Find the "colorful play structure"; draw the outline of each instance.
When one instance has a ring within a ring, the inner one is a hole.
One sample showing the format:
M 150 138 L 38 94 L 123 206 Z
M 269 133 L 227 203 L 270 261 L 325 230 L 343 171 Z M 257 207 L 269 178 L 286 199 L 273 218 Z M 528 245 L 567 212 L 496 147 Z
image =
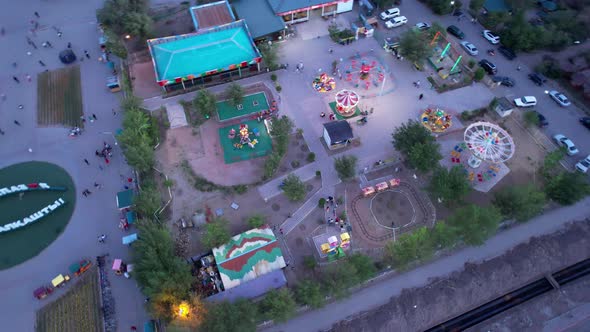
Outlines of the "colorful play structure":
M 255 139 L 251 139 L 250 136 L 251 134 L 257 137 L 260 135 L 258 128 L 254 128 L 252 132 L 250 132 L 247 124 L 240 124 L 236 136 L 236 130 L 233 128 L 229 131 L 228 138 L 235 141 L 233 145 L 235 149 L 242 149 L 244 145 L 248 145 L 251 149 L 254 149 L 259 140 Z
M 432 132 L 437 133 L 441 133 L 446 131 L 452 124 L 452 116 L 444 111 L 444 110 L 437 107 L 435 108 L 428 108 L 422 113 L 421 118 L 421 123 L 428 129 Z
M 331 91 L 336 88 L 336 83 L 334 78 L 330 76 L 329 77 L 326 73 L 322 73 L 321 75 L 317 77 L 313 80 L 312 85 L 316 91 L 324 93 L 327 92 Z
M 454 62 L 449 52 L 452 48 L 450 42 L 438 31 L 433 38 L 430 44 L 432 47 L 436 44 L 435 48 L 434 55 L 428 58 L 429 62 L 436 71 L 441 78 L 444 79 L 448 78 L 449 75 L 458 74 L 461 70 L 458 66 L 463 56 L 459 54 Z M 443 39 L 446 43 L 445 47 L 438 46 L 437 42 L 439 38 Z
M 357 109 L 357 106 L 360 100 L 359 96 L 356 92 L 349 90 L 344 89 L 338 92 L 335 97 L 336 101 L 336 105 L 335 109 L 341 116 L 345 117 L 349 117 L 354 115 Z
M 345 70 L 345 80 L 352 83 L 356 88 L 363 87 L 367 90 L 373 85 L 374 87 L 378 87 L 385 82 L 385 68 L 375 60 L 369 61 L 368 59 L 364 59 L 359 56 L 358 59 L 352 59 L 349 65 Z
M 340 234 L 340 242 L 337 236 L 330 236 L 328 239 L 328 243 L 324 243 L 320 245 L 322 253 L 327 255 L 328 260 L 334 260 L 342 258 L 346 256 L 344 252 L 350 245 L 350 235 L 346 232 Z

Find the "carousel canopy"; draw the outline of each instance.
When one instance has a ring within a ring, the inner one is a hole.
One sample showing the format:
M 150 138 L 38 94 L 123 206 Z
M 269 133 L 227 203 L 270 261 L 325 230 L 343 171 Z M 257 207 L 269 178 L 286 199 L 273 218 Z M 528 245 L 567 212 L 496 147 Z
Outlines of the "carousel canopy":
M 195 33 L 148 40 L 149 49 L 153 60 L 157 82 L 172 83 L 181 79 L 197 78 L 206 75 L 233 69 L 258 61 L 261 56 L 253 42 L 244 19 L 224 25 L 206 29 L 202 29 Z
M 349 90 L 340 90 L 336 95 L 336 100 L 337 104 L 347 108 L 353 107 L 357 105 L 360 99 L 358 94 L 356 92 Z

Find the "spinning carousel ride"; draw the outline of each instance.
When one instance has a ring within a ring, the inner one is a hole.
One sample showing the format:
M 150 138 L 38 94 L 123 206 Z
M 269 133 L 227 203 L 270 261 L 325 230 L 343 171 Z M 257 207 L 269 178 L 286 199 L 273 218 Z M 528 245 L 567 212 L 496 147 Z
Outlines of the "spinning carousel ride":
M 355 88 L 364 87 L 367 91 L 371 86 L 378 87 L 385 81 L 385 69 L 376 60 L 370 61 L 367 59 L 361 59 L 359 60 L 352 60 L 350 64 L 346 69 L 345 80 L 354 84 Z
M 335 80 L 334 78 L 329 76 L 325 73 L 323 73 L 318 77 L 317 77 L 313 80 L 312 85 L 316 91 L 325 93 L 335 89 L 336 85 Z
M 469 166 L 473 168 L 479 167 L 482 161 L 494 163 L 503 163 L 510 159 L 514 154 L 515 150 L 515 145 L 511 136 L 503 129 L 497 125 L 486 122 L 476 122 L 467 127 L 464 133 L 464 140 L 472 154 L 468 162 Z
M 422 114 L 421 119 L 422 124 L 428 129 L 432 132 L 437 133 L 441 133 L 447 130 L 452 124 L 452 115 L 448 114 L 443 110 L 439 108 L 427 108 Z
M 359 96 L 356 92 L 349 90 L 342 90 L 337 93 L 335 98 L 336 100 L 336 111 L 344 117 L 349 117 L 354 115 L 357 109 L 357 106 L 360 100 Z

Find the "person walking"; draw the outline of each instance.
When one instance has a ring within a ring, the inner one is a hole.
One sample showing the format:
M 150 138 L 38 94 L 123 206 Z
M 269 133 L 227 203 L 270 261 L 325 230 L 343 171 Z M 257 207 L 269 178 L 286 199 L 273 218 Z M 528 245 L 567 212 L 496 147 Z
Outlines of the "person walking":
M 32 79 L 31 75 L 27 74 L 26 73 L 26 78 L 29 83 L 30 81 L 31 83 Z
M 85 53 L 86 58 L 90 59 L 90 56 L 87 50 L 84 50 L 84 55 Z
M 0 135 L 5 135 L 5 133 L 1 128 L 0 131 Z
M 21 123 L 19 122 L 20 121 L 14 120 L 14 124 L 19 125 L 17 126 L 21 126 Z
M 97 116 L 94 114 L 92 114 L 92 118 L 95 120 L 97 120 Z
M 422 100 L 424 96 L 422 93 L 419 95 L 419 100 Z
M 70 41 L 69 43 L 68 41 L 67 46 L 67 48 L 71 49 L 71 45 L 72 46 Z
M 45 42 L 48 47 L 53 48 L 52 45 L 49 41 L 47 41 Z
M 45 67 L 46 66 L 44 62 L 41 60 L 38 61 L 41 66 Z
M 34 13 L 35 17 L 40 18 L 40 16 L 38 12 L 36 10 Z
M 83 159 L 86 164 L 89 165 L 90 165 L 89 161 L 85 158 Z
M 15 76 L 12 77 L 15 82 L 20 83 L 20 80 Z

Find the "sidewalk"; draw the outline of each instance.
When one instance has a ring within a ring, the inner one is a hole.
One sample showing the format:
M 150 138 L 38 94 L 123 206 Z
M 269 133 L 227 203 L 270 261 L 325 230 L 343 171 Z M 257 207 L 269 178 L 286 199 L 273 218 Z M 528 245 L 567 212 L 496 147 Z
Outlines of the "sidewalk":
M 443 277 L 455 271 L 463 269 L 466 262 L 475 263 L 498 256 L 519 244 L 527 241 L 532 237 L 553 233 L 561 228 L 570 221 L 579 221 L 590 216 L 590 196 L 575 205 L 554 210 L 508 230 L 500 233 L 489 239 L 484 245 L 477 247 L 468 247 L 453 254 L 403 274 L 396 275 L 386 280 L 377 282 L 362 289 L 345 300 L 332 303 L 318 310 L 309 311 L 285 323 L 269 327 L 266 331 L 296 332 L 301 331 L 315 331 L 328 329 L 335 323 L 364 311 L 372 310 L 388 302 L 390 298 L 401 294 L 402 290 L 426 285 L 431 278 Z

